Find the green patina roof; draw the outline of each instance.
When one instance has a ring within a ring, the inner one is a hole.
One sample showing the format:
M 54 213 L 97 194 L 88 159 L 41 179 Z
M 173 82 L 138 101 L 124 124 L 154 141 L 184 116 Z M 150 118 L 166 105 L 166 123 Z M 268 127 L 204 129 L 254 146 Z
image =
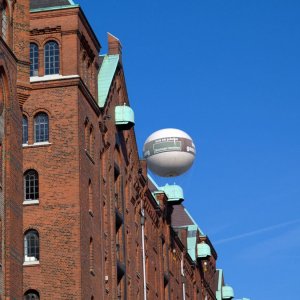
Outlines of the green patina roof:
M 33 12 L 44 11 L 60 9 L 69 8 L 80 7 L 71 0 L 30 0 L 30 11 Z
M 193 261 L 197 260 L 196 259 L 196 252 L 197 236 L 197 232 L 198 226 L 196 225 L 189 225 L 187 231 L 188 229 L 187 238 L 187 247 L 188 253 Z
M 105 55 L 98 75 L 98 103 L 99 107 L 104 107 L 110 88 L 113 79 L 119 62 L 119 56 L 118 54 L 116 55 Z
M 203 242 L 198 244 L 197 245 L 197 254 L 198 258 L 206 258 L 210 256 L 211 256 L 211 250 L 209 245 Z
M 170 202 L 175 201 L 175 202 L 180 200 L 184 200 L 183 190 L 180 186 L 173 184 L 175 185 L 170 185 L 166 184 L 165 186 L 158 188 L 161 190 L 167 195 L 169 203 Z
M 223 275 L 223 270 L 221 269 L 217 269 L 219 277 L 218 275 L 218 290 L 216 292 L 216 296 L 217 300 L 222 300 L 222 291 Z
M 232 287 L 227 285 L 226 285 L 222 287 L 222 299 L 230 299 L 234 298 L 234 291 Z
M 115 109 L 115 121 L 116 125 L 133 124 L 135 123 L 134 118 L 134 113 L 133 109 L 125 104 L 124 105 L 116 106 Z
M 198 230 L 200 233 L 200 235 L 204 236 L 203 232 L 201 230 L 190 214 L 186 208 L 184 208 L 185 215 L 186 214 L 189 218 L 189 222 L 192 222 L 189 224 L 177 226 L 175 227 L 178 228 L 186 228 L 188 232 L 187 233 L 187 251 L 189 255 L 193 261 L 196 261 L 197 238 Z

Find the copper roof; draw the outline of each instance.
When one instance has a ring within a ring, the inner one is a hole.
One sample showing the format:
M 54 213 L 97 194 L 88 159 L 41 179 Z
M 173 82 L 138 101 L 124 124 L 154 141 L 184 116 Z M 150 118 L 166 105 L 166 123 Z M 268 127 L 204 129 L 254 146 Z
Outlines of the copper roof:
M 30 9 L 41 9 L 50 7 L 54 7 L 65 6 L 72 5 L 72 3 L 68 0 L 30 0 Z

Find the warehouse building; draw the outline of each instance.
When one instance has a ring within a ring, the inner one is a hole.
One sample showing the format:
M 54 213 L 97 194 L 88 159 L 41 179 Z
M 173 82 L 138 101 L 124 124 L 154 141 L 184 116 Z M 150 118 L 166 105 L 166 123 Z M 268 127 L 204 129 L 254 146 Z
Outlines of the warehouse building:
M 211 300 L 232 299 L 234 295 L 231 287 L 225 285 L 223 271 L 216 268 L 217 253 L 209 239 L 201 230 L 182 204 L 184 198 L 182 189 L 176 185 L 159 187 L 147 173 L 146 163 L 139 158 L 134 129 L 134 112 L 130 106 L 122 60 L 122 45 L 116 36 L 108 34 L 108 54 L 100 55 L 101 46 L 82 9 L 71 0 L 2 0 L 0 19 L 0 194 L 0 299 L 162 299 L 194 299 Z

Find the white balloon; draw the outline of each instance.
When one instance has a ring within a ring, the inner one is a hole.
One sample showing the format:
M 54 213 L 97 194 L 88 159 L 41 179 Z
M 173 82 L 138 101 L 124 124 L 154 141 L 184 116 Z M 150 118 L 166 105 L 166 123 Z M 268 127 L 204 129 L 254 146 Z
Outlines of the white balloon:
M 196 150 L 192 138 L 188 134 L 181 130 L 172 128 L 167 128 L 155 132 L 150 135 L 144 143 L 143 154 L 147 162 L 147 165 L 150 170 L 160 176 L 165 177 L 172 177 L 181 175 L 191 167 L 195 158 Z

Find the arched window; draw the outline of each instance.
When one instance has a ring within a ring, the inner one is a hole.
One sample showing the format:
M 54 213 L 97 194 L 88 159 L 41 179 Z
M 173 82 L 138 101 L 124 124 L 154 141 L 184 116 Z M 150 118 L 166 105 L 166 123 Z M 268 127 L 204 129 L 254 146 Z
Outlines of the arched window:
M 41 299 L 39 297 L 39 293 L 37 291 L 33 290 L 28 290 L 24 295 L 24 300 L 37 300 Z
M 1 28 L 2 38 L 6 41 L 7 41 L 8 35 L 8 8 L 6 2 L 7 1 L 3 1 L 0 7 L 1 11 Z
M 37 231 L 35 230 L 30 230 L 26 232 L 24 238 L 24 261 L 26 262 L 30 262 L 39 261 L 39 235 Z
M 24 195 L 25 201 L 32 200 L 38 200 L 39 198 L 39 184 L 38 173 L 34 170 L 29 170 L 25 172 L 24 177 Z
M 22 143 L 24 144 L 28 144 L 28 120 L 26 116 L 24 115 L 23 114 L 22 125 L 23 134 Z
M 39 56 L 38 47 L 35 43 L 30 43 L 30 76 L 38 76 L 38 54 Z
M 60 64 L 59 47 L 58 43 L 54 41 L 49 41 L 45 46 L 44 52 L 45 64 L 45 75 L 58 74 L 59 74 Z
M 34 120 L 35 132 L 35 143 L 41 142 L 45 142 L 49 140 L 49 124 L 48 115 L 45 113 L 39 113 L 35 116 Z

